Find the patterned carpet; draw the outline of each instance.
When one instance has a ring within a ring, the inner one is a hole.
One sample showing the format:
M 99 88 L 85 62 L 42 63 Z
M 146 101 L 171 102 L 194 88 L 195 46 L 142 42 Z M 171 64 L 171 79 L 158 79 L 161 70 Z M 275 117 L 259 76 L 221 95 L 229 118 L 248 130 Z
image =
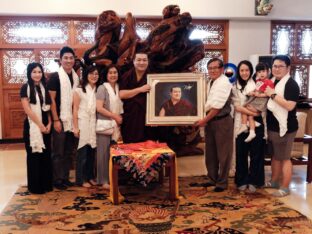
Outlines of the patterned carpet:
M 88 189 L 76 187 L 66 191 L 54 191 L 44 195 L 32 195 L 28 193 L 26 187 L 21 187 L 16 193 L 0 216 L 0 234 L 17 233 L 45 234 L 56 233 L 103 233 L 108 234 L 157 233 L 210 233 L 226 234 L 255 233 L 311 233 L 312 227 L 311 221 L 300 213 L 286 206 L 281 202 L 273 198 L 263 190 L 251 194 L 238 192 L 232 184 L 227 191 L 220 193 L 212 192 L 212 188 L 199 187 L 201 183 L 206 181 L 201 177 L 192 177 L 190 178 L 179 178 L 181 198 L 179 202 L 172 202 L 166 199 L 168 192 L 168 185 L 166 180 L 163 185 L 155 184 L 145 189 L 139 185 L 130 185 L 121 187 L 121 192 L 126 198 L 126 202 L 116 207 L 107 200 L 108 193 L 99 187 Z

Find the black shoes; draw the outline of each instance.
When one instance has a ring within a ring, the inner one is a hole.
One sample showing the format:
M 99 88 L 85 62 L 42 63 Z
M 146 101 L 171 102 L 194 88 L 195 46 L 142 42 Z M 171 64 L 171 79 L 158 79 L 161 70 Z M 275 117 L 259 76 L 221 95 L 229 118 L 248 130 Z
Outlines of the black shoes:
M 54 184 L 54 187 L 59 190 L 66 190 L 67 188 L 67 186 L 63 184 L 59 183 L 60 184 Z
M 61 190 L 65 190 L 69 187 L 75 186 L 75 184 L 68 180 L 64 180 L 61 182 L 55 183 L 54 186 L 55 188 Z
M 204 187 L 211 187 L 216 185 L 208 182 L 205 183 L 202 183 L 201 186 Z
M 68 180 L 64 180 L 63 183 L 63 185 L 67 187 L 72 187 L 76 185 L 72 182 Z
M 213 184 L 208 182 L 204 183 L 195 183 L 197 182 L 193 183 L 195 182 L 189 184 L 190 187 L 207 187 L 216 186 Z
M 214 190 L 214 192 L 222 192 L 226 189 L 219 187 L 215 187 Z

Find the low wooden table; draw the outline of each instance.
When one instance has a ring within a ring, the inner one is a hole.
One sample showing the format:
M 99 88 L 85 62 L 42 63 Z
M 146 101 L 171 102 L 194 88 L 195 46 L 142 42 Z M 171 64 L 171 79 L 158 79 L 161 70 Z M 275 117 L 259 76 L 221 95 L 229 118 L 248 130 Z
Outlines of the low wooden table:
M 149 170 L 156 165 L 159 169 L 156 174 L 160 173 L 159 179 L 162 180 L 162 173 L 163 168 L 167 169 L 169 177 L 169 200 L 175 200 L 179 198 L 178 189 L 177 166 L 176 160 L 176 156 L 175 152 L 170 149 L 166 144 L 149 141 L 146 142 L 135 143 L 129 144 L 118 144 L 111 147 L 110 151 L 111 155 L 110 160 L 110 196 L 109 198 L 115 206 L 124 201 L 124 197 L 120 194 L 119 190 L 118 179 L 118 170 L 124 167 L 126 165 L 120 165 L 124 163 L 128 165 L 130 164 L 138 170 L 135 171 L 144 177 L 146 171 L 145 168 Z M 150 179 L 151 174 L 147 174 Z M 152 174 L 156 173 L 154 169 Z M 141 182 L 145 183 L 145 181 L 141 181 Z M 147 184 L 150 181 L 146 181 Z

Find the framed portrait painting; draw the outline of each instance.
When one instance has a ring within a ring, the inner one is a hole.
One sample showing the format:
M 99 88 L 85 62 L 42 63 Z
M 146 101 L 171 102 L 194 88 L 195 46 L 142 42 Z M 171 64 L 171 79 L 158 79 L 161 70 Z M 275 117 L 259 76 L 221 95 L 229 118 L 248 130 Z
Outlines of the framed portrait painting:
M 205 87 L 205 83 L 203 74 L 197 73 L 169 73 L 167 74 L 148 74 L 147 79 L 147 83 L 151 86 L 151 90 L 147 95 L 147 102 L 146 125 L 191 125 L 204 116 L 204 103 L 205 97 L 204 93 Z

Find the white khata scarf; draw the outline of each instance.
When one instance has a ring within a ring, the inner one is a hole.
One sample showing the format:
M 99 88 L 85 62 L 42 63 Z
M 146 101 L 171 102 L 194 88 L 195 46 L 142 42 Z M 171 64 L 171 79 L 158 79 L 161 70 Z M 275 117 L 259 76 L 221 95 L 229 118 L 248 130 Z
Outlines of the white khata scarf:
M 113 88 L 108 82 L 106 82 L 103 84 L 107 91 L 108 91 L 109 97 L 110 107 L 110 111 L 116 114 L 122 114 L 123 112 L 123 104 L 119 96 L 119 88 L 118 84 L 115 84 L 115 91 Z M 116 124 L 115 128 L 114 126 L 114 131 L 112 135 L 112 139 L 116 141 L 119 139 L 120 135 L 120 131 L 118 125 Z
M 88 99 L 88 104 L 87 111 L 91 117 L 90 120 L 90 129 L 88 130 L 91 134 L 90 135 L 90 144 L 92 148 L 96 147 L 96 135 L 95 131 L 96 121 L 96 99 L 95 92 L 96 88 L 92 88 L 89 84 L 86 87 L 86 92 Z
M 88 102 L 87 112 L 90 114 L 92 114 L 96 113 L 96 101 L 95 92 L 95 88 L 93 88 L 88 84 L 87 83 L 86 88 L 85 86 Z
M 44 148 L 46 148 L 44 143 L 42 134 L 38 125 L 34 122 L 28 116 L 29 125 L 30 127 L 29 132 L 30 142 L 30 146 L 32 149 L 32 153 L 42 153 Z M 46 96 L 45 89 L 42 84 L 43 83 L 40 83 L 40 87 L 43 98 L 43 104 L 41 107 L 40 98 L 35 88 L 35 90 L 36 104 L 34 104 L 30 103 L 30 107 L 31 109 L 35 114 L 38 118 L 41 123 L 42 121 L 42 115 L 41 110 L 46 111 L 50 110 L 50 105 L 46 105 L 45 100 L 46 102 Z M 28 84 L 27 88 L 27 92 L 28 100 L 30 97 L 30 88 Z
M 73 95 L 73 90 L 77 87 L 79 83 L 79 79 L 75 71 L 72 68 L 73 83 L 73 87 L 71 87 L 71 83 L 67 73 L 64 71 L 63 67 L 60 67 L 58 73 L 59 74 L 61 98 L 60 105 L 60 118 L 63 124 L 64 132 L 68 131 L 72 131 L 73 121 L 72 111 Z
M 269 99 L 267 106 L 268 109 L 273 113 L 274 117 L 278 120 L 279 124 L 280 132 L 280 137 L 284 136 L 288 130 L 287 126 L 288 110 L 281 106 L 273 100 L 271 99 Z M 284 98 L 285 87 L 287 82 L 290 78 L 290 74 L 288 73 L 279 81 L 275 87 L 275 93 L 280 96 Z M 276 78 L 274 77 L 271 79 L 274 84 Z

